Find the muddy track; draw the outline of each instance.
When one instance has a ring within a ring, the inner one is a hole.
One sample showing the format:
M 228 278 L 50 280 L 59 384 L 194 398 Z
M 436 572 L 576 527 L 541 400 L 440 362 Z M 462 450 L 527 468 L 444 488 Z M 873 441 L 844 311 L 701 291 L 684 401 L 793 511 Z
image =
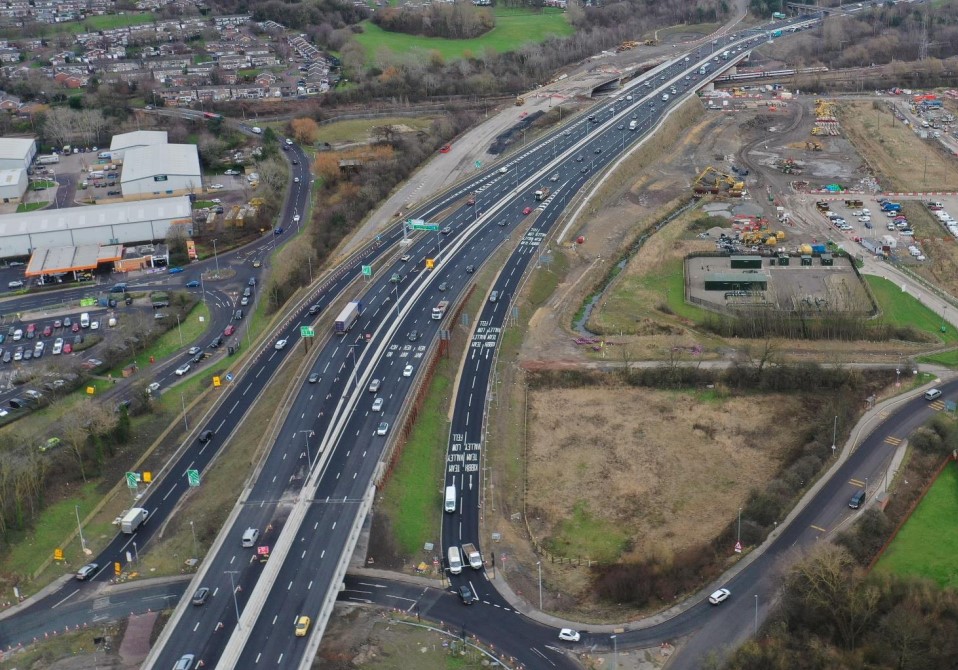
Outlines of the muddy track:
M 764 171 L 764 166 L 759 166 L 749 160 L 748 156 L 758 145 L 768 143 L 769 139 L 766 135 L 757 139 L 743 146 L 737 154 L 737 162 L 747 168 L 756 178 L 755 189 L 763 187 L 767 184 L 771 184 L 773 188 L 783 191 L 787 190 L 788 179 L 784 184 L 780 184 L 774 179 L 768 177 Z M 805 105 L 796 101 L 790 101 L 789 109 L 797 109 L 788 126 L 777 132 L 775 136 L 780 136 L 784 139 L 789 134 L 796 130 L 803 121 L 806 113 Z

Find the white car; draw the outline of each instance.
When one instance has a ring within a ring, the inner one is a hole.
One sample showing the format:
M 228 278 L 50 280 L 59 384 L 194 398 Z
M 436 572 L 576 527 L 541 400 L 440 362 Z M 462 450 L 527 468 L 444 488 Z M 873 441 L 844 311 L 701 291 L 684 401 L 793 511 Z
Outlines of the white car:
M 290 145 L 289 146 L 293 145 L 293 141 L 291 139 L 287 138 L 285 141 L 286 145 Z
M 408 262 L 413 257 L 409 254 L 404 254 L 400 259 L 401 262 Z
M 240 174 L 241 173 L 237 170 L 233 169 L 229 169 L 224 172 L 224 175 L 231 176 L 235 176 Z
M 222 184 L 217 183 L 209 186 L 210 191 L 211 190 L 221 190 L 225 188 Z
M 13 280 L 15 281 L 10 281 L 8 284 L 8 288 L 19 288 L 24 286 L 24 282 L 21 280 Z
M 189 372 L 191 368 L 190 364 L 184 364 L 175 370 L 175 374 L 178 376 L 182 376 Z
M 579 632 L 575 630 L 567 628 L 562 628 L 559 632 L 558 637 L 560 640 L 572 642 L 580 642 L 581 636 Z
M 389 425 L 387 422 L 381 422 L 377 428 L 376 434 L 380 436 L 386 435 L 388 431 Z
M 295 177 L 294 179 L 294 183 L 300 183 L 300 179 L 299 177 Z
M 375 399 L 372 405 L 372 411 L 377 412 L 381 412 L 384 404 L 384 399 L 380 397 Z
M 54 355 L 58 355 L 62 353 L 63 343 L 64 345 L 63 338 L 57 338 L 54 342 L 51 353 Z
M 412 376 L 414 369 L 413 365 L 409 364 L 407 364 L 404 369 L 402 373 L 404 377 L 408 377 Z
M 99 321 L 92 321 L 90 325 L 90 329 L 93 330 L 98 330 L 99 328 Z
M 274 345 L 276 350 L 280 350 L 284 349 L 286 345 L 288 340 L 286 339 L 280 339 Z
M 300 221 L 300 215 L 296 214 L 295 216 L 294 214 L 293 221 L 294 223 Z
M 151 395 L 157 391 L 159 390 L 160 386 L 159 382 L 153 382 L 147 386 L 147 393 Z
M 720 604 L 726 600 L 730 597 L 730 591 L 726 588 L 722 588 L 717 590 L 710 595 L 708 600 L 712 605 L 716 605 Z

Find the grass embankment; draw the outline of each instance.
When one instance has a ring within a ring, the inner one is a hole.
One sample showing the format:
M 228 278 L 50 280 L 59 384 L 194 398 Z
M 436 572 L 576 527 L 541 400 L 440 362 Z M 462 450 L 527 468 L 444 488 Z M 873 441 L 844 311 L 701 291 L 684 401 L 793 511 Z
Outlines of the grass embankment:
M 875 569 L 902 575 L 925 577 L 946 588 L 958 588 L 958 564 L 955 559 L 958 554 L 958 534 L 953 532 L 955 521 L 958 516 L 958 467 L 953 464 L 945 468 L 877 564 Z
M 478 56 L 488 49 L 498 52 L 513 51 L 526 44 L 541 42 L 553 35 L 561 36 L 572 35 L 573 29 L 561 9 L 544 9 L 540 11 L 502 8 L 494 10 L 496 26 L 482 37 L 461 40 L 441 38 L 433 38 L 401 33 L 386 32 L 370 21 L 363 22 L 364 33 L 354 35 L 358 43 L 366 50 L 368 63 L 373 63 L 380 49 L 385 49 L 398 53 L 405 53 L 413 50 L 436 51 L 446 60 L 455 60 L 467 55 Z
M 435 120 L 431 117 L 407 117 L 397 116 L 384 118 L 344 120 L 320 126 L 317 138 L 317 143 L 367 142 L 371 137 L 371 131 L 375 126 L 400 125 L 407 126 L 417 131 L 427 131 Z
M 942 316 L 927 307 L 910 294 L 902 291 L 900 287 L 886 279 L 871 275 L 863 275 L 882 311 L 882 320 L 895 327 L 911 327 L 934 336 L 947 344 L 958 343 L 958 331 L 946 324 L 944 333 L 941 332 Z
M 37 202 L 21 203 L 17 206 L 16 213 L 23 213 L 35 211 L 43 208 L 49 205 L 49 202 L 45 201 Z

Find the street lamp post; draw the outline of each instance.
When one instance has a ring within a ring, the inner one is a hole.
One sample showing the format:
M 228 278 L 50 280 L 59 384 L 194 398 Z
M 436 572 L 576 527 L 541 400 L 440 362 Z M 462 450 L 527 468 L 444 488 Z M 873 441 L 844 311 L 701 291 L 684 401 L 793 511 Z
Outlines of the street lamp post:
M 742 508 L 740 507 L 738 511 L 738 522 L 737 539 L 737 543 L 740 543 L 741 531 L 741 520 Z
M 538 571 L 538 576 L 539 598 L 539 608 L 541 612 L 543 606 L 542 587 L 542 580 L 541 561 L 537 561 Z
M 233 595 L 234 605 L 236 615 L 237 619 L 237 628 L 241 630 L 240 616 L 236 594 L 236 589 L 234 581 L 234 575 L 239 573 L 236 571 L 230 571 L 225 572 L 230 575 L 231 585 L 231 590 Z
M 139 564 L 138 551 L 137 544 L 134 540 L 133 545 L 135 558 L 137 565 Z
M 755 604 L 754 617 L 754 635 L 757 635 L 758 621 L 758 594 L 755 594 L 754 597 Z
M 198 558 L 197 540 L 196 540 L 194 524 L 193 520 L 190 520 L 190 524 L 193 542 L 194 554 L 194 558 Z
M 613 670 L 617 670 L 617 635 L 610 635 L 613 642 L 614 651 L 613 660 L 613 667 L 612 665 Z
M 180 321 L 178 312 L 175 316 L 176 316 L 177 326 L 181 346 L 185 345 L 184 344 Z
M 216 274 L 217 279 L 219 276 L 218 257 L 216 244 L 217 240 L 215 237 L 212 242 L 214 249 L 214 258 Z
M 82 533 L 82 527 L 80 519 L 79 510 L 79 506 L 75 504 L 75 510 L 78 526 L 78 531 L 81 544 L 81 550 L 86 554 L 86 547 L 85 540 Z
M 837 414 L 834 418 L 833 431 L 833 440 L 832 447 L 833 457 L 836 453 L 836 445 L 837 425 L 837 421 L 838 417 Z
M 353 376 L 356 390 L 359 388 L 358 377 L 358 365 L 355 352 L 357 347 L 360 346 L 357 344 L 349 345 L 350 353 L 352 357 L 354 365 L 353 368 Z

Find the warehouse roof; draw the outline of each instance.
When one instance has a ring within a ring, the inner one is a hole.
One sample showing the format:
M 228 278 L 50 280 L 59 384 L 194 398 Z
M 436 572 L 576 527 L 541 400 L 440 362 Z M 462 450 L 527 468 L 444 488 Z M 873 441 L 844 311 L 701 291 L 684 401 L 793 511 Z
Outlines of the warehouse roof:
M 5 160 L 25 160 L 28 156 L 35 142 L 34 138 L 0 138 L 0 159 Z
M 23 168 L 14 169 L 0 170 L 0 188 L 7 186 L 19 184 L 23 176 L 24 170 Z
M 113 136 L 110 147 L 111 151 L 116 151 L 145 146 L 168 144 L 168 135 L 167 131 L 134 131 Z
M 121 182 L 127 183 L 159 175 L 196 176 L 196 187 L 201 187 L 200 177 L 201 173 L 196 144 L 166 144 L 133 148 L 125 151 Z
M 80 246 L 52 247 L 41 247 L 36 249 L 30 258 L 25 275 L 29 277 L 74 271 L 93 270 L 101 263 L 118 261 L 123 255 L 123 245 L 82 245 Z
M 91 228 L 103 226 L 165 220 L 176 220 L 191 221 L 191 203 L 187 196 L 180 197 L 142 200 L 136 202 L 41 210 L 0 216 L 0 237 Z

